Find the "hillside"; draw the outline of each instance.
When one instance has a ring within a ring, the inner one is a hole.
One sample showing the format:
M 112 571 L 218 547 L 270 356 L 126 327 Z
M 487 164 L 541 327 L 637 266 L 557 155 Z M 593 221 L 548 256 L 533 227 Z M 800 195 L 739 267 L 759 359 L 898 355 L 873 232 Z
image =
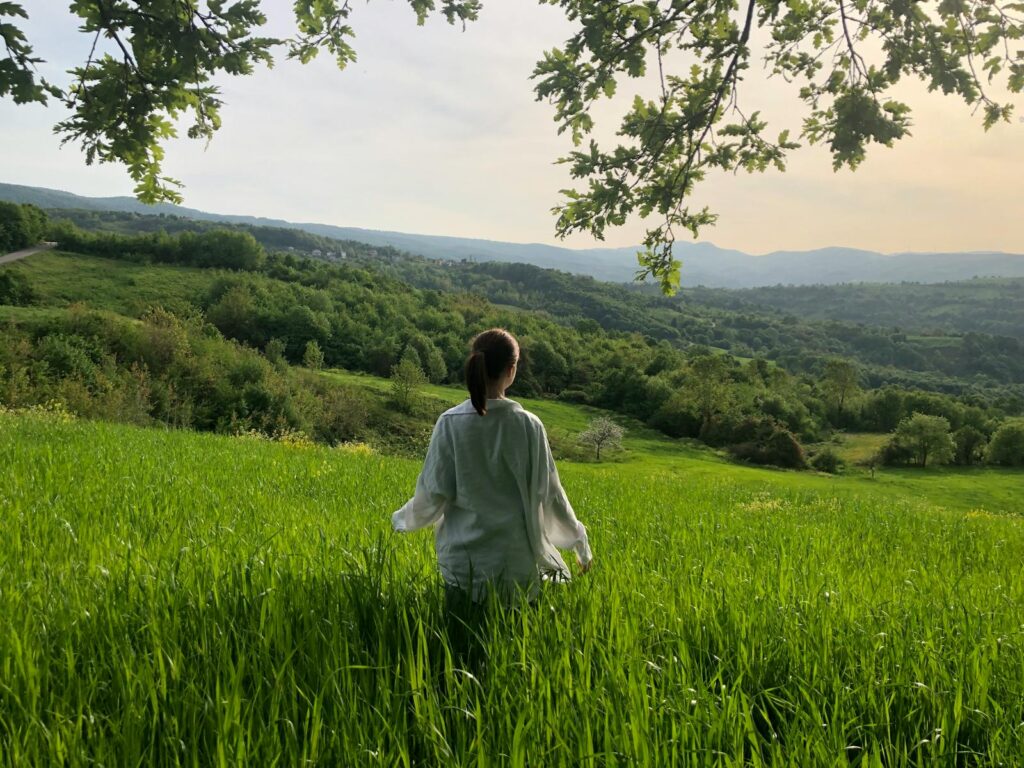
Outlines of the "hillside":
M 394 259 L 383 269 L 417 286 L 439 290 L 466 290 L 482 294 L 495 303 L 526 309 L 538 308 L 568 324 L 590 319 L 606 329 L 635 332 L 684 347 L 699 346 L 723 350 L 742 358 L 764 357 L 795 373 L 818 374 L 826 360 L 838 355 L 858 361 L 866 383 L 873 388 L 889 384 L 953 393 L 983 392 L 1024 395 L 1024 348 L 1020 340 L 977 334 L 967 337 L 954 331 L 917 336 L 902 332 L 898 326 L 862 322 L 804 319 L 797 313 L 754 304 L 741 292 L 686 289 L 676 299 L 628 286 L 618 286 L 525 265 L 503 264 L 461 264 L 444 267 L 413 260 Z M 1015 295 L 988 313 L 981 295 L 976 302 L 978 321 L 997 313 L 1013 316 L 1017 310 L 1024 316 L 1024 296 Z
M 664 456 L 611 467 L 562 464 L 563 483 L 591 534 L 596 566 L 567 585 L 549 586 L 534 605 L 449 618 L 438 586 L 429 532 L 397 536 L 388 532 L 388 516 L 411 492 L 420 462 L 337 450 L 83 422 L 53 416 L 0 414 L 0 500 L 11 531 L 0 543 L 0 631 L 0 724 L 7 735 L 0 764 L 346 764 L 357 754 L 361 765 L 471 765 L 508 753 L 508 764 L 525 765 L 540 753 L 553 765 L 832 765 L 957 765 L 964 753 L 1010 766 L 1022 752 L 1024 657 L 1021 519 L 978 508 L 957 512 L 908 492 L 862 494 L 844 484 L 797 474 L 735 469 L 692 457 L 675 466 Z
M 884 285 L 856 284 L 799 286 L 774 286 L 727 292 L 707 290 L 695 291 L 692 296 L 703 304 L 738 311 L 773 309 L 805 319 L 830 320 L 894 328 L 921 333 L 975 333 L 1024 338 L 1024 279 L 992 279 L 927 284 L 907 283 Z
M 421 450 L 430 424 L 404 421 L 383 404 L 367 405 L 347 391 L 306 377 L 293 366 L 340 368 L 391 376 L 402 361 L 434 383 L 460 381 L 466 340 L 484 327 L 506 326 L 521 339 L 522 353 L 513 395 L 554 398 L 616 412 L 671 437 L 695 438 L 745 461 L 789 467 L 839 467 L 822 444 L 836 429 L 889 433 L 913 413 L 935 417 L 966 446 L 959 453 L 943 452 L 943 459 L 969 464 L 986 459 L 985 444 L 1024 409 L 1024 358 L 1017 340 L 983 336 L 917 336 L 836 323 L 800 323 L 790 316 L 696 308 L 675 299 L 525 265 L 438 262 L 336 241 L 299 242 L 333 248 L 311 259 L 299 249 L 267 252 L 255 237 L 280 243 L 282 230 L 245 226 L 157 231 L 142 235 L 87 232 L 57 221 L 49 233 L 70 251 L 44 254 L 7 266 L 0 276 L 0 303 L 19 305 L 3 312 L 0 397 L 16 405 L 62 401 L 82 415 L 146 424 L 156 422 L 220 432 L 301 433 L 323 443 L 367 439 L 393 453 Z M 910 462 L 913 452 L 889 453 L 894 462 Z M 100 223 L 121 226 L 125 220 L 103 214 Z M 1000 454 L 999 463 L 1016 463 L 1011 454 Z
M 387 246 L 379 248 L 352 241 L 337 241 L 291 229 L 245 225 L 227 225 L 254 236 L 266 248 L 382 272 L 410 285 L 443 292 L 466 291 L 484 296 L 497 305 L 542 312 L 562 324 L 575 327 L 591 320 L 606 330 L 637 333 L 684 348 L 695 346 L 723 350 L 741 358 L 765 357 L 796 373 L 819 374 L 824 362 L 838 354 L 858 361 L 865 383 L 874 388 L 890 384 L 958 394 L 1011 395 L 1024 385 L 1024 353 L 1019 342 L 982 335 L 964 339 L 959 331 L 933 331 L 924 336 L 903 332 L 897 325 L 798 319 L 794 313 L 752 303 L 742 292 L 687 288 L 675 300 L 664 297 L 657 290 L 620 286 L 522 264 L 456 262 L 415 257 Z M 171 216 L 147 216 L 114 212 L 54 211 L 87 229 L 128 235 L 195 232 L 208 233 L 224 225 Z M 967 283 L 974 321 L 983 322 L 1024 314 L 1024 297 L 1007 295 L 999 302 L 991 302 L 983 280 Z
M 765 285 L 864 282 L 939 282 L 983 276 L 1024 277 L 1024 255 L 999 253 L 908 253 L 888 255 L 846 248 L 825 248 L 803 252 L 777 252 L 756 256 L 706 243 L 681 242 L 676 244 L 677 256 L 684 262 L 682 285 L 739 288 Z M 225 215 L 165 204 L 147 206 L 130 197 L 89 198 L 54 190 L 0 183 L 0 200 L 33 203 L 45 208 L 80 209 L 183 216 L 192 219 L 298 229 L 329 238 L 362 242 L 377 247 L 392 247 L 429 258 L 526 263 L 591 276 L 598 279 L 619 282 L 631 281 L 637 268 L 635 247 L 617 248 L 570 249 L 539 244 L 516 244 L 474 239 L 389 232 L 314 223 L 299 223 L 241 215 Z

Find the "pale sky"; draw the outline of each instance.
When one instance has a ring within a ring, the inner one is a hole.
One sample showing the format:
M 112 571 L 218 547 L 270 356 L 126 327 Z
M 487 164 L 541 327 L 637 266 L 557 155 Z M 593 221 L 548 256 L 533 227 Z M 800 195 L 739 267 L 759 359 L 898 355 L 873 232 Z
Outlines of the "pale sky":
M 252 77 L 221 80 L 224 126 L 209 146 L 182 138 L 169 145 L 164 172 L 185 182 L 185 205 L 202 210 L 407 232 L 557 244 L 551 210 L 570 178 L 554 161 L 572 148 L 568 137 L 557 135 L 551 106 L 534 101 L 529 74 L 543 50 L 561 44 L 571 30 L 557 8 L 512 0 L 485 0 L 481 18 L 463 32 L 436 18 L 420 29 L 406 2 L 377 0 L 354 8 L 358 61 L 342 72 L 325 55 L 307 67 L 280 59 L 272 71 L 261 67 Z M 834 173 L 826 149 L 806 147 L 791 154 L 787 173 L 718 175 L 699 186 L 691 205 L 709 205 L 721 218 L 700 239 L 752 253 L 843 245 L 886 252 L 996 250 L 1024 253 L 1024 122 L 1018 116 L 986 133 L 964 103 L 911 85 L 905 92 L 914 111 L 914 135 L 891 149 L 875 146 L 858 171 Z M 61 189 L 87 196 L 130 195 L 133 186 L 124 169 L 117 165 L 87 166 L 77 146 L 60 146 L 51 126 L 65 116 L 61 106 L 18 106 L 0 99 L 0 181 Z M 29 39 L 47 63 L 40 70 L 53 81 L 66 83 L 65 70 L 85 61 L 91 40 L 78 33 L 64 2 L 27 0 Z M 746 111 L 761 109 L 771 122 L 771 135 L 783 128 L 799 129 L 801 110 L 792 87 L 750 70 L 742 97 Z M 290 1 L 266 0 L 270 34 L 289 35 Z M 640 241 L 645 226 L 639 219 L 608 233 L 604 246 L 630 246 Z M 584 235 L 560 243 L 576 248 L 602 244 Z M 630 99 L 635 88 L 624 82 L 619 93 Z M 598 124 L 610 132 L 613 120 Z

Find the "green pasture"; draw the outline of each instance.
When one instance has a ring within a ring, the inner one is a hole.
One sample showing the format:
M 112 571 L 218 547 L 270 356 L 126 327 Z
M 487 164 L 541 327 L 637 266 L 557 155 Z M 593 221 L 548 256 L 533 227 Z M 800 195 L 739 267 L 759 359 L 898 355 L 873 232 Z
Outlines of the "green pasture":
M 847 465 L 851 466 L 864 465 L 872 460 L 889 440 L 891 436 L 883 433 L 839 433 L 835 437 L 831 446 Z
M 627 417 L 610 414 L 627 429 L 623 450 L 611 453 L 604 465 L 649 478 L 670 474 L 682 480 L 698 478 L 732 484 L 752 491 L 783 489 L 788 491 L 834 495 L 883 503 L 918 503 L 963 512 L 975 510 L 997 514 L 1024 514 L 1024 471 L 991 467 L 877 468 L 873 476 L 852 466 L 848 474 L 836 476 L 813 472 L 775 469 L 740 464 L 727 460 L 723 454 L 693 440 L 674 440 Z M 598 409 L 550 400 L 522 398 L 518 401 L 543 420 L 556 454 L 590 457 L 572 443 L 594 417 L 609 414 Z M 391 386 L 388 380 L 365 374 L 330 369 L 322 374 L 336 381 L 364 390 L 368 396 L 383 399 Z M 437 414 L 467 398 L 465 391 L 452 386 L 428 385 L 421 387 L 427 410 Z M 839 452 L 848 463 L 876 448 L 886 439 L 886 435 L 858 434 L 840 436 Z M 583 461 L 580 467 L 597 468 Z
M 592 572 L 546 590 L 537 603 L 513 611 L 493 605 L 460 621 L 444 609 L 428 533 L 392 535 L 388 515 L 411 494 L 420 462 L 345 449 L 288 446 L 267 441 L 66 420 L 54 415 L 0 414 L 0 764 L 13 766 L 162 765 L 483 766 L 1013 766 L 1024 752 L 1024 517 L 972 508 L 974 486 L 1020 494 L 1011 474 L 948 473 L 953 501 L 937 504 L 923 490 L 948 477 L 881 472 L 875 482 L 731 466 L 710 453 L 634 435 L 622 460 L 607 464 L 561 463 L 563 484 L 592 537 L 596 560 Z M 554 430 L 583 424 L 587 414 L 564 404 L 532 404 Z
M 196 305 L 218 274 L 215 270 L 177 266 L 159 266 L 51 251 L 8 265 L 4 268 L 23 273 L 48 307 L 61 307 L 80 302 L 97 309 L 104 309 L 130 316 L 137 316 L 153 305 L 168 306 L 180 301 L 188 301 Z

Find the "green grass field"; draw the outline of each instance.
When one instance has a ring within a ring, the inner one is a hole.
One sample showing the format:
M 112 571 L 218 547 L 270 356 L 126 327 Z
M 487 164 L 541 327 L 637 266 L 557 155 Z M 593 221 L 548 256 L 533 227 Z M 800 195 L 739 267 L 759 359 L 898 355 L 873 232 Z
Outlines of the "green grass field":
M 44 299 L 47 307 L 63 307 L 81 301 L 94 308 L 107 310 L 130 316 L 137 316 L 150 306 L 157 305 L 171 306 L 180 301 L 197 302 L 217 276 L 209 270 L 179 266 L 149 265 L 68 253 L 60 251 L 50 251 L 4 267 L 25 275 Z
M 741 465 L 725 459 L 724 454 L 693 440 L 675 440 L 626 417 L 615 415 L 615 419 L 628 428 L 622 451 L 612 453 L 603 464 L 621 468 L 627 473 L 658 477 L 667 473 L 681 478 L 700 479 L 730 484 L 752 492 L 783 490 L 794 493 L 810 493 L 862 500 L 866 499 L 878 504 L 901 503 L 920 503 L 931 509 L 941 508 L 961 512 L 1024 515 L 1024 472 L 987 466 L 968 468 L 948 466 L 927 469 L 878 467 L 873 475 L 854 467 L 844 476 Z M 595 415 L 609 415 L 601 410 L 554 401 L 522 398 L 522 404 L 543 419 L 556 456 L 579 457 L 584 454 L 574 445 L 576 437 Z M 841 435 L 838 451 L 848 463 L 876 450 L 888 436 L 867 434 Z M 333 370 L 321 374 L 339 382 L 367 390 L 369 396 L 383 397 L 391 388 L 388 380 L 364 374 Z M 429 384 L 421 388 L 428 407 L 437 414 L 467 398 L 462 388 Z
M 890 434 L 866 433 L 841 433 L 836 436 L 837 445 L 833 446 L 838 454 L 847 465 L 857 466 L 866 464 L 874 457 L 891 438 Z
M 477 612 L 462 626 L 445 607 L 429 533 L 396 536 L 388 517 L 412 492 L 421 459 L 415 453 L 438 413 L 466 397 L 459 387 L 424 386 L 415 415 L 394 413 L 387 379 L 330 369 L 320 374 L 357 390 L 379 428 L 368 436 L 387 456 L 353 445 L 337 449 L 82 421 L 44 411 L 0 415 L 0 766 L 375 766 L 1016 766 L 1024 751 L 1024 472 L 990 468 L 878 469 L 872 474 L 857 466 L 886 436 L 849 433 L 834 446 L 849 466 L 841 476 L 744 466 L 697 442 L 675 440 L 618 415 L 628 432 L 622 448 L 596 464 L 575 438 L 600 411 L 550 400 L 521 401 L 545 422 L 569 496 L 591 533 L 597 565 L 568 585 L 551 586 L 532 607 Z M 6 267 L 27 273 L 46 307 L 0 307 L 0 323 L 53 316 L 74 302 L 133 317 L 152 304 L 198 303 L 218 273 L 49 253 Z
M 597 560 L 591 573 L 546 591 L 534 607 L 473 617 L 474 640 L 443 611 L 429 534 L 391 534 L 388 515 L 411 494 L 419 462 L 337 449 L 290 447 L 270 442 L 0 413 L 0 520 L 0 765 L 25 765 L 740 766 L 1018 765 L 1024 752 L 1024 517 L 1005 513 L 1020 494 L 1019 473 L 881 473 L 876 481 L 730 466 L 711 453 L 636 434 L 613 464 L 562 463 L 563 483 L 592 536 Z M 587 414 L 562 404 L 532 404 L 555 432 Z

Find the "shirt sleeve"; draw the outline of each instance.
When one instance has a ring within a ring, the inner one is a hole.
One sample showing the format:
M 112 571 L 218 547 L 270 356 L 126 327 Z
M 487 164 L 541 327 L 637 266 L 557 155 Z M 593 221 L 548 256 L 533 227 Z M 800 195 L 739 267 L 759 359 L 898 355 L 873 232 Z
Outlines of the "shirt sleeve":
M 392 527 L 397 532 L 411 532 L 440 522 L 447 507 L 455 499 L 455 469 L 448 435 L 442 417 L 435 425 L 428 448 L 423 468 L 417 480 L 414 496 L 402 507 L 392 514 Z
M 539 431 L 538 455 L 542 464 L 540 493 L 543 512 L 543 522 L 544 532 L 551 544 L 557 548 L 574 550 L 580 562 L 584 565 L 588 564 L 593 558 L 586 529 L 582 523 L 577 519 L 574 511 L 561 484 L 551 451 L 546 432 L 541 424 Z

